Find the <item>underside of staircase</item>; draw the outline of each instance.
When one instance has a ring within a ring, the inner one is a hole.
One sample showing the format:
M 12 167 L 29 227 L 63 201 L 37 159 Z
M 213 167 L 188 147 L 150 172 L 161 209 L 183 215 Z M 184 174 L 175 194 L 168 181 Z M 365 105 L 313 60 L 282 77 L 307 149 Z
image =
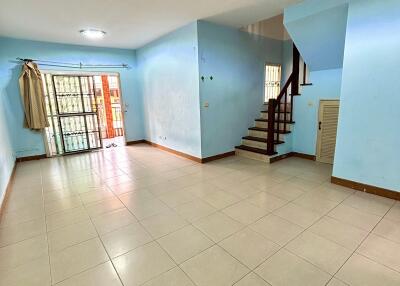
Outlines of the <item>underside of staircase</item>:
M 275 155 L 268 155 L 267 149 L 268 119 L 268 103 L 264 103 L 265 110 L 261 111 L 260 118 L 255 119 L 255 126 L 248 129 L 248 136 L 242 137 L 241 145 L 235 147 L 235 151 L 236 155 L 266 162 L 270 162 L 270 159 L 280 155 L 277 151 L 278 145 L 285 144 L 285 139 L 291 132 L 294 122 L 290 120 L 291 116 L 290 111 L 279 114 L 275 114 L 274 132 L 277 138 L 280 138 L 274 140 L 274 145 Z M 291 110 L 288 102 L 286 110 Z M 286 122 L 286 130 L 284 130 L 284 125 Z

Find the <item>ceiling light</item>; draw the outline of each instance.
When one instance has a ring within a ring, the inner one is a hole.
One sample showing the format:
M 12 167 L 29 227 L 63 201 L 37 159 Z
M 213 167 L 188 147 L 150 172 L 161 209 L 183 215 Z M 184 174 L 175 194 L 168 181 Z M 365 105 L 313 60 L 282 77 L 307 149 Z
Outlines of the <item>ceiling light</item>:
M 103 38 L 105 36 L 106 32 L 101 30 L 93 29 L 83 29 L 79 32 L 84 36 L 89 39 L 93 39 L 94 40 Z

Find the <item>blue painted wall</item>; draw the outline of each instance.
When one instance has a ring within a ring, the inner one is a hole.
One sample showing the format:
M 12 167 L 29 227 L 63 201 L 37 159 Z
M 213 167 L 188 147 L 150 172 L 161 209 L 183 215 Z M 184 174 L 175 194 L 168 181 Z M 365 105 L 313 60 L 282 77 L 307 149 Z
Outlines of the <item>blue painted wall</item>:
M 10 107 L 10 103 L 3 88 L 0 88 L 0 154 L 0 205 L 1 205 L 3 197 L 13 169 L 15 161 L 15 153 L 13 150 L 12 133 L 9 124 L 9 119 L 12 115 L 13 111 L 8 107 Z M 3 86 L 7 78 L 6 70 L 0 69 L 0 87 Z M 2 48 L 0 44 L 0 56 L 2 53 Z M 0 60 L 0 66 L 1 64 L 1 58 Z
M 306 154 L 316 155 L 316 145 L 317 137 L 319 101 L 322 99 L 339 99 L 341 87 L 342 69 L 336 69 L 332 70 L 315 71 L 310 73 L 310 80 L 313 85 L 301 87 L 301 96 L 294 97 L 294 114 L 293 114 L 295 123 L 293 129 L 293 151 Z
M 139 74 L 140 92 L 144 102 L 145 138 L 150 141 L 197 157 L 201 157 L 201 141 L 199 97 L 198 51 L 197 30 L 197 23 L 195 22 L 177 30 L 137 50 L 137 59 Z
M 199 66 L 200 76 L 205 76 L 205 80 L 200 82 L 201 135 L 201 141 L 202 157 L 207 157 L 227 152 L 234 150 L 235 146 L 240 144 L 241 138 L 247 134 L 247 129 L 254 125 L 254 119 L 259 118 L 259 113 L 262 109 L 264 85 L 264 66 L 266 62 L 273 63 L 282 63 L 282 41 L 265 38 L 227 27 L 199 20 L 198 25 L 199 51 Z M 203 107 L 207 101 L 210 107 Z M 212 76 L 213 80 L 208 79 Z
M 128 141 L 133 140 L 143 139 L 144 135 L 142 107 L 142 102 L 140 97 L 136 91 L 135 78 L 135 52 L 131 50 L 112 49 L 70 45 L 57 44 L 6 38 L 0 38 L 0 64 L 1 78 L 0 87 L 3 104 L 3 108 L 7 111 L 4 119 L 12 133 L 13 145 L 13 150 L 17 157 L 45 154 L 43 139 L 41 133 L 22 128 L 23 124 L 23 111 L 19 92 L 18 79 L 22 65 L 14 59 L 17 57 L 66 62 L 81 62 L 89 64 L 115 64 L 126 63 L 130 65 L 131 69 L 103 69 L 98 71 L 120 72 L 122 94 L 125 103 L 129 105 L 128 111 L 125 115 L 126 136 Z M 62 70 L 67 70 L 64 68 L 48 67 L 42 65 L 41 69 Z
M 292 72 L 293 60 L 293 41 L 291 40 L 284 40 L 282 44 L 282 86 L 284 85 Z
M 350 2 L 343 69 L 343 78 L 337 143 L 333 175 L 338 177 L 394 190 L 400 191 L 400 97 L 398 91 L 398 87 L 400 76 L 400 38 L 397 33 L 400 29 L 400 2 L 396 0 L 367 0 L 361 1 L 355 0 Z
M 303 58 L 311 71 L 342 68 L 347 19 L 347 12 L 348 6 L 345 0 L 332 0 L 321 1 L 309 0 L 285 9 L 284 23 L 287 30 L 293 40 L 300 51 Z
M 287 7 L 284 11 L 284 22 L 290 22 L 299 20 L 309 16 L 313 16 L 329 9 L 348 3 L 353 0 L 322 0 L 324 1 L 318 0 L 305 0 L 297 4 Z

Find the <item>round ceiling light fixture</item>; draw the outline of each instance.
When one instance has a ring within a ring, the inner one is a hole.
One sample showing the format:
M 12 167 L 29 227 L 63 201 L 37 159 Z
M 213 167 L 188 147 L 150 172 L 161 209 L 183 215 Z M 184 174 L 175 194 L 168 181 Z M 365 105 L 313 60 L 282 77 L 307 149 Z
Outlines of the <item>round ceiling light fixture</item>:
M 100 39 L 104 37 L 106 33 L 106 32 L 101 30 L 95 29 L 83 29 L 79 31 L 83 36 L 89 39 L 94 40 Z

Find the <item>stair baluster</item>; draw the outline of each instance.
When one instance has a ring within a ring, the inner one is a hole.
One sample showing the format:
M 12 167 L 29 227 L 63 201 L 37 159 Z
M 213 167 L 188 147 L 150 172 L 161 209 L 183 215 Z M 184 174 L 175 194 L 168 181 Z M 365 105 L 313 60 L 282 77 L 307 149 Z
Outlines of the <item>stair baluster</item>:
M 288 94 L 288 90 L 295 80 L 296 77 L 294 73 L 292 73 L 276 99 L 270 99 L 268 103 L 268 121 L 267 144 L 267 155 L 271 156 L 272 155 L 276 154 L 274 147 L 275 142 L 279 142 L 280 130 L 280 123 L 282 122 L 283 126 L 284 126 L 283 130 L 286 134 L 287 126 L 286 127 L 287 122 L 286 118 L 287 112 L 287 108 L 288 100 L 287 102 Z M 284 104 L 284 108 L 285 109 L 281 110 L 281 105 Z M 281 114 L 283 111 L 283 120 L 281 120 Z M 277 123 L 277 128 L 275 128 L 275 120 Z M 292 110 L 292 102 L 290 102 L 291 108 Z M 298 73 L 297 76 L 298 79 Z M 291 96 L 292 99 L 292 93 Z
M 276 99 L 269 99 L 268 104 L 268 120 L 267 139 L 267 155 L 271 155 L 275 154 L 274 148 L 274 144 L 275 134 L 274 135 L 275 115 Z
M 290 96 L 290 122 L 292 122 L 293 116 L 293 96 L 299 95 L 299 82 L 300 60 L 300 54 L 296 46 L 293 45 L 293 68 L 292 72 L 284 86 L 276 99 L 270 99 L 268 103 L 268 121 L 267 144 L 267 155 L 272 155 L 276 154 L 274 148 L 275 142 L 279 142 L 280 132 L 286 133 L 287 129 L 287 114 L 288 94 L 289 86 L 291 91 Z M 284 104 L 283 111 L 283 120 L 281 120 L 281 105 Z M 275 124 L 276 114 L 277 116 L 277 126 L 275 130 Z M 280 128 L 281 122 L 283 126 L 283 130 Z

